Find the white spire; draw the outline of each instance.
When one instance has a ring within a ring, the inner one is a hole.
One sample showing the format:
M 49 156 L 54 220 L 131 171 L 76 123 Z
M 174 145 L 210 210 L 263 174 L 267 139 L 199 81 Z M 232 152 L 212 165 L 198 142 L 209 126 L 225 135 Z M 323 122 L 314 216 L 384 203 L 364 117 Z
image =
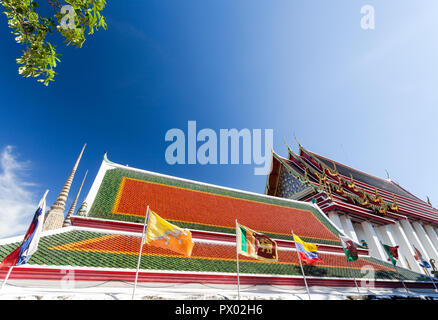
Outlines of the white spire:
M 66 216 L 64 221 L 63 226 L 64 227 L 70 226 L 71 222 L 70 218 L 73 214 L 77 204 L 78 199 L 82 189 L 84 183 L 88 173 L 88 170 L 87 170 L 81 184 L 76 196 Z
M 62 227 L 64 219 L 64 213 L 66 201 L 78 166 L 84 152 L 86 145 L 85 143 L 81 152 L 66 182 L 56 200 L 49 210 L 46 215 L 46 219 L 44 225 L 43 230 L 49 230 L 56 229 Z

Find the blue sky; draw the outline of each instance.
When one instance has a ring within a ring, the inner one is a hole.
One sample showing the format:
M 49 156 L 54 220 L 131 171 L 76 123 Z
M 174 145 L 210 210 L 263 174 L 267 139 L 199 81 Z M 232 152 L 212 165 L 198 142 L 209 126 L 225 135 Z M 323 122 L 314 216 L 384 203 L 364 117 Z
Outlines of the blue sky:
M 84 189 L 86 194 L 98 170 L 104 151 L 108 151 L 109 159 L 115 162 L 153 171 L 225 186 L 263 193 L 267 177 L 253 175 L 254 165 L 168 165 L 164 157 L 168 143 L 163 139 L 167 130 L 177 128 L 187 132 L 187 120 L 195 120 L 199 129 L 274 129 L 274 150 L 286 156 L 283 137 L 296 149 L 294 134 L 309 150 L 385 179 L 387 169 L 392 179 L 421 198 L 430 197 L 435 206 L 438 202 L 436 159 L 437 121 L 438 27 L 436 1 L 368 0 L 307 1 L 215 0 L 129 0 L 109 0 L 103 15 L 107 16 L 108 30 L 98 32 L 88 38 L 82 49 L 63 46 L 58 36 L 53 37 L 62 56 L 55 82 L 47 88 L 31 79 L 23 79 L 17 73 L 15 61 L 21 50 L 10 33 L 4 15 L 0 21 L 0 86 L 1 90 L 0 149 L 2 153 L 0 173 L 0 190 L 6 190 L 0 198 L 4 210 L 0 219 L 5 225 L 13 223 L 16 228 L 0 231 L 0 235 L 22 232 L 33 213 L 28 209 L 36 204 L 46 188 L 50 189 L 48 205 L 54 201 L 68 175 L 83 144 L 88 145 L 72 188 L 69 205 L 87 168 L 89 173 Z M 375 30 L 364 30 L 360 28 L 361 7 L 368 4 L 375 7 Z

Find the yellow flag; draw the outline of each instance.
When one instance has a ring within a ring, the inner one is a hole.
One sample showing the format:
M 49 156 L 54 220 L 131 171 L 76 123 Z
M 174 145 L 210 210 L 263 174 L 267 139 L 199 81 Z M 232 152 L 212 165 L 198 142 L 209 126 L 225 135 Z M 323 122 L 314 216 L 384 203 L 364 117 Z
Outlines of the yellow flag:
M 187 256 L 191 256 L 192 251 L 194 244 L 189 230 L 180 228 L 168 222 L 152 211 L 150 211 L 148 220 L 147 233 L 146 231 L 145 243 L 154 246 L 174 251 Z
M 306 251 L 311 252 L 317 252 L 317 246 L 315 244 L 304 242 L 299 236 L 295 235 L 294 234 L 294 239 L 296 243 L 300 243 Z

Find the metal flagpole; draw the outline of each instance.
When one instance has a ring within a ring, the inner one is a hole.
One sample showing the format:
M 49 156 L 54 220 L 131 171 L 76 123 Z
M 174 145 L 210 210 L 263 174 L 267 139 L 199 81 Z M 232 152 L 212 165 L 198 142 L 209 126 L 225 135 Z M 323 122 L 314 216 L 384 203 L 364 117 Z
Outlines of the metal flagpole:
M 308 295 L 310 301 L 311 299 L 311 297 L 310 292 L 308 287 L 306 277 L 303 268 L 301 260 L 296 243 L 293 230 L 291 228 L 291 231 L 293 238 L 297 254 L 300 265 L 301 270 L 302 272 L 305 285 Z
M 42 197 L 38 206 L 37 213 L 40 208 L 41 205 L 41 211 L 42 209 L 41 216 L 42 214 L 42 219 L 44 222 L 45 208 L 45 199 L 49 191 L 48 189 L 47 189 Z M 10 276 L 15 265 L 10 267 L 6 276 L 4 280 L 0 289 L 1 292 L 5 286 L 6 283 Z M 37 231 L 34 230 L 34 232 L 40 232 L 42 229 L 42 225 L 40 221 L 39 224 L 39 231 L 38 230 L 38 228 L 36 229 Z M 33 248 L 32 251 L 31 256 L 36 250 L 36 248 Z M 23 245 L 24 239 L 23 240 L 19 247 L 20 247 Z M 28 246 L 27 250 L 30 250 Z M 38 238 L 37 245 L 39 240 Z M 18 249 L 19 248 L 15 249 L 18 250 Z M 15 263 L 17 262 L 16 260 Z
M 427 269 L 426 265 L 424 265 L 423 261 L 425 261 L 422 257 L 422 255 L 420 251 L 413 245 L 412 245 L 414 249 L 414 253 L 415 251 L 418 256 L 418 259 L 415 260 L 419 261 L 417 260 L 421 261 L 421 263 L 419 262 L 420 266 L 422 263 L 424 266 L 423 268 L 427 276 L 430 278 L 435 289 L 435 292 L 437 292 L 438 290 L 437 288 L 434 280 L 430 275 Z M 415 259 L 415 256 L 414 257 Z
M 9 269 L 7 274 L 2 284 L 2 286 L 0 290 L 1 291 L 2 291 L 11 273 L 13 268 L 15 267 L 13 266 L 12 265 Z
M 241 242 L 237 240 L 239 239 L 240 240 L 239 232 L 238 228 L 238 224 L 237 219 L 235 220 L 236 224 L 236 255 L 237 271 L 237 275 L 238 293 L 238 300 L 240 300 L 240 284 L 239 267 L 239 257 L 238 242 Z
M 148 204 L 143 228 L 142 237 L 140 245 L 140 247 L 138 259 L 136 274 L 134 286 L 132 295 L 132 299 L 133 301 L 134 297 L 137 285 L 138 276 L 141 259 L 141 257 L 143 245 L 145 234 L 146 226 L 149 219 L 149 206 Z
M 427 275 L 431 280 L 433 284 L 433 285 L 435 288 L 435 292 L 437 292 L 438 290 L 434 280 L 432 276 L 430 275 L 428 270 L 426 269 L 428 268 L 424 268 L 426 271 Z
M 394 269 L 395 269 L 399 277 L 399 278 L 403 285 L 407 293 L 408 295 L 409 293 L 409 291 L 403 280 L 402 280 L 400 272 L 399 273 L 398 269 L 396 265 L 394 265 Z
M 347 263 L 351 273 L 354 280 L 354 282 L 358 292 L 359 295 L 360 293 L 359 287 L 356 280 L 356 279 L 354 275 L 354 273 L 349 260 L 348 261 L 348 256 L 347 258 Z
M 348 256 L 346 256 L 347 260 L 347 264 L 350 270 L 350 272 L 352 276 L 356 287 L 358 292 L 359 295 L 360 293 L 359 287 L 358 285 L 352 268 L 350 262 L 348 258 Z M 341 243 L 344 250 L 345 252 L 346 248 L 346 243 L 340 236 Z

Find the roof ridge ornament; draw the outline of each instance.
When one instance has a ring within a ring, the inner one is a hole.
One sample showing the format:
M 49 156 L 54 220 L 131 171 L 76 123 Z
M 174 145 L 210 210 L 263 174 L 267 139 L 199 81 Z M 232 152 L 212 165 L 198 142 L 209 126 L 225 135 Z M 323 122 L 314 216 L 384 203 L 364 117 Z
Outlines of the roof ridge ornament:
M 287 142 L 285 136 L 283 136 L 283 141 L 287 148 L 290 149 L 290 147 Z
M 387 180 L 390 181 L 391 181 L 391 179 L 388 171 L 385 169 L 387 176 Z
M 110 164 L 116 164 L 116 163 L 109 160 L 107 155 L 108 155 L 107 151 L 104 152 L 103 161 L 104 161 Z
M 295 131 L 294 133 L 294 138 L 299 146 L 300 150 L 302 147 L 302 146 L 298 139 L 297 138 L 295 134 Z
M 347 184 L 349 188 L 353 189 L 354 191 L 358 191 L 354 182 L 354 180 L 352 175 L 350 172 L 350 180 Z
M 397 203 L 396 200 L 395 194 L 393 194 L 393 202 L 391 206 L 391 209 L 394 211 L 398 212 L 399 208 Z

